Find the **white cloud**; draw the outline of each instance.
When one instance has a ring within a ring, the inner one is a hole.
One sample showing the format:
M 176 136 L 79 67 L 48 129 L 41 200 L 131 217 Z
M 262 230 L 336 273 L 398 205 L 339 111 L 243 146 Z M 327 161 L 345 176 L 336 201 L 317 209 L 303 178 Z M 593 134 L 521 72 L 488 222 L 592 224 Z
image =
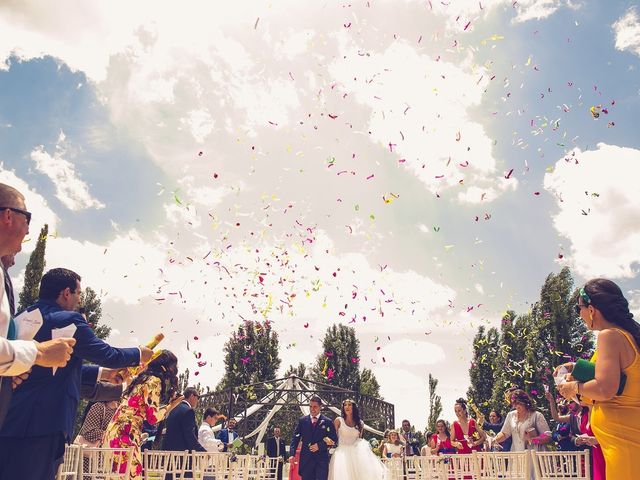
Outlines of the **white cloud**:
M 43 146 L 36 147 L 31 153 L 31 159 L 36 163 L 36 169 L 51 179 L 54 184 L 56 191 L 56 197 L 69 209 L 75 211 L 91 208 L 100 209 L 106 207 L 103 203 L 91 196 L 88 185 L 79 178 L 76 172 L 74 164 L 62 157 L 66 153 L 63 147 L 64 138 L 64 134 L 61 133 L 55 152 L 53 156 L 46 152 Z
M 615 45 L 616 49 L 623 51 L 627 50 L 640 56 L 640 19 L 636 7 L 631 7 L 626 11 L 625 15 L 620 18 L 612 25 L 615 35 Z
M 187 117 L 180 120 L 190 129 L 191 133 L 196 141 L 201 144 L 213 130 L 215 126 L 215 122 L 210 114 L 207 110 L 202 109 L 200 110 L 194 110 L 188 113 Z
M 571 241 L 570 260 L 578 273 L 585 277 L 604 276 L 616 278 L 629 278 L 637 275 L 640 252 L 637 247 L 640 243 L 640 184 L 636 181 L 640 173 L 640 150 L 599 143 L 597 150 L 585 151 L 575 150 L 556 162 L 554 171 L 545 175 L 544 187 L 555 195 L 559 212 L 553 217 L 555 229 Z
M 415 366 L 418 365 L 430 365 L 444 361 L 446 356 L 442 347 L 430 342 L 404 339 L 387 344 L 378 352 L 378 358 L 381 363 L 383 356 L 390 366 L 397 365 Z
M 629 309 L 634 315 L 636 321 L 640 321 L 640 290 L 629 290 L 626 296 L 629 302 Z
M 492 142 L 480 124 L 472 120 L 469 110 L 480 103 L 488 78 L 484 78 L 482 70 L 472 71 L 470 57 L 455 65 L 417 52 L 415 48 L 401 41 L 393 43 L 384 52 L 359 55 L 360 48 L 345 33 L 337 35 L 341 45 L 340 56 L 329 67 L 330 72 L 343 90 L 371 109 L 371 117 L 369 122 L 370 140 L 378 144 L 380 150 L 388 153 L 420 179 L 431 192 L 438 192 L 464 182 L 484 181 L 491 185 L 496 164 L 492 150 Z
M 46 199 L 29 186 L 26 181 L 17 176 L 14 171 L 5 169 L 4 164 L 0 163 L 0 182 L 12 186 L 25 196 L 25 201 L 26 207 L 32 214 L 32 220 L 29 228 L 30 232 L 25 239 L 22 251 L 28 253 L 32 251 L 35 247 L 37 238 L 40 231 L 46 223 L 49 227 L 49 234 L 55 236 L 57 227 L 59 220 L 56 214 L 50 208 Z

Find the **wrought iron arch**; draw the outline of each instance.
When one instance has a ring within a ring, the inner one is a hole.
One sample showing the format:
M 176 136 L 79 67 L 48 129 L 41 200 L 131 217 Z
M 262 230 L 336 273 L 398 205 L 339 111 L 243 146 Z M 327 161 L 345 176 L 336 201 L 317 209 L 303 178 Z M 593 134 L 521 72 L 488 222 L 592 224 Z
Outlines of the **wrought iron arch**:
M 235 418 L 238 422 L 237 431 L 240 437 L 244 438 L 245 443 L 256 445 L 261 442 L 270 420 L 277 411 L 283 408 L 307 411 L 310 399 L 315 395 L 322 399 L 325 412 L 329 411 L 331 416 L 338 416 L 343 400 L 348 398 L 357 402 L 366 430 L 377 435 L 382 435 L 382 431 L 387 428 L 393 428 L 395 422 L 394 405 L 379 399 L 350 390 L 292 375 L 288 377 L 275 379 L 269 381 L 237 386 L 222 391 L 208 393 L 201 396 L 198 407 L 200 413 L 210 406 L 222 411 L 229 418 Z

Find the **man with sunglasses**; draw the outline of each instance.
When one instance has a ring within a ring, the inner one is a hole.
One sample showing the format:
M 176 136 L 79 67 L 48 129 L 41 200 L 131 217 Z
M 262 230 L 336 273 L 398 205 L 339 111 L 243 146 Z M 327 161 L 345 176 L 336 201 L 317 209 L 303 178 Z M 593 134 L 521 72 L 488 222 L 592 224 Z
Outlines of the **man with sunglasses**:
M 61 338 L 49 341 L 40 342 L 15 340 L 15 330 L 12 321 L 8 298 L 4 288 L 0 288 L 0 377 L 13 377 L 28 371 L 34 365 L 45 367 L 64 367 L 71 357 L 75 340 L 71 338 Z M 0 257 L 17 253 L 21 251 L 23 239 L 29 231 L 29 225 L 31 218 L 31 213 L 26 210 L 24 196 L 14 188 L 8 185 L 0 183 Z M 3 379 L 0 389 L 0 411 L 9 387 L 10 382 Z M 0 285 L 4 285 L 4 273 L 0 268 Z

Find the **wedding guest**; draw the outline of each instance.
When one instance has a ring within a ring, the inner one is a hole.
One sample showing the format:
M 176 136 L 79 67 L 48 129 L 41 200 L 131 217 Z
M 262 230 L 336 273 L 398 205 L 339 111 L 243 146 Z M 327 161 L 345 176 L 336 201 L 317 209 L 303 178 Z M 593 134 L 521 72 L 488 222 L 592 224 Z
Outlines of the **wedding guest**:
M 227 427 L 222 429 L 221 430 L 218 436 L 219 440 L 224 444 L 223 451 L 227 452 L 232 445 L 234 441 L 238 438 L 238 433 L 236 432 L 237 422 L 236 418 L 230 418 L 227 423 Z
M 488 420 L 483 423 L 483 429 L 487 435 L 494 436 L 501 431 L 504 421 L 501 414 L 497 410 L 493 410 L 489 413 Z M 510 451 L 512 440 L 510 436 L 509 438 L 502 442 L 500 450 L 506 452 Z
M 125 392 L 123 397 L 105 432 L 102 442 L 102 446 L 108 448 L 128 448 L 133 447 L 131 458 L 127 458 L 127 454 L 123 453 L 126 467 L 126 461 L 131 463 L 129 476 L 130 480 L 140 480 L 142 472 L 142 457 L 141 450 L 143 421 L 146 420 L 149 424 L 154 425 L 161 420 L 181 402 L 183 397 L 174 397 L 177 391 L 177 359 L 171 351 L 164 350 L 158 357 L 151 361 L 142 373 L 135 377 Z
M 224 445 L 216 436 L 213 428 L 219 420 L 227 418 L 217 410 L 213 408 L 207 408 L 203 415 L 203 421 L 198 431 L 198 442 L 209 452 L 222 452 Z
M 412 431 L 411 425 L 409 420 L 402 420 L 402 428 L 400 432 L 401 437 L 401 441 L 405 442 L 405 456 L 410 456 L 419 455 L 419 446 L 420 442 L 415 432 Z
M 401 440 L 399 432 L 396 430 L 391 430 L 389 433 L 389 438 L 387 442 L 383 444 L 383 447 L 381 453 L 382 458 L 398 458 L 403 456 L 405 451 L 405 445 Z
M 152 354 L 151 350 L 143 346 L 135 348 L 115 348 L 98 338 L 77 310 L 81 293 L 81 277 L 73 271 L 63 268 L 54 268 L 45 273 L 40 281 L 39 300 L 14 319 L 19 331 L 34 328 L 33 338 L 37 341 L 44 341 L 52 338 L 55 330 L 69 331 L 76 342 L 71 359 L 67 365 L 52 372 L 50 368 L 34 367 L 29 376 L 14 392 L 10 408 L 0 434 L 0 478 L 12 478 L 47 480 L 55 478 L 58 465 L 62 462 L 65 446 L 70 440 L 79 402 L 84 360 L 112 368 L 122 368 L 137 365 L 148 360 Z M 32 317 L 41 317 L 42 321 L 33 327 Z
M 430 446 L 432 438 L 435 434 L 436 433 L 428 431 L 425 433 L 425 437 L 426 443 L 421 447 L 420 454 L 422 456 L 426 456 L 430 455 Z
M 436 423 L 436 433 L 431 437 L 430 450 L 431 454 L 435 455 L 440 454 L 450 454 L 456 452 L 456 448 L 452 445 L 450 432 L 446 421 L 440 418 Z
M 278 427 L 273 427 L 273 436 L 267 439 L 266 446 L 266 453 L 268 457 L 278 459 L 277 474 L 277 480 L 282 480 L 283 462 L 286 462 L 288 457 L 284 440 L 281 436 L 281 429 Z
M 486 438 L 484 431 L 478 429 L 474 419 L 469 417 L 467 409 L 467 404 L 464 399 L 460 398 L 456 402 L 454 408 L 457 420 L 453 422 L 453 431 L 451 437 L 452 445 L 456 446 L 458 454 L 467 454 L 481 450 Z
M 512 442 L 511 451 L 517 452 L 531 449 L 542 450 L 546 444 L 552 440 L 548 423 L 542 414 L 536 408 L 535 403 L 531 397 L 524 391 L 520 389 L 511 391 L 511 404 L 514 409 L 508 413 L 502 429 L 495 437 L 494 442 L 500 443 L 510 437 L 512 438 Z
M 118 406 L 118 400 L 114 400 L 107 402 L 95 402 L 90 406 L 84 419 L 81 427 L 73 443 L 80 446 L 93 448 L 100 447 L 103 436 Z M 83 458 L 83 471 L 88 471 L 89 467 L 89 458 Z M 89 480 L 89 477 L 84 478 Z
M 567 398 L 582 396 L 582 401 L 592 405 L 590 421 L 592 430 L 601 446 L 606 461 L 606 476 L 610 479 L 636 478 L 637 472 L 637 455 L 640 449 L 640 325 L 634 319 L 627 300 L 618 285 L 608 279 L 599 278 L 588 281 L 579 291 L 576 312 L 590 329 L 599 331 L 596 352 L 591 360 L 595 362 L 595 378 L 583 383 L 572 380 L 558 386 L 561 395 Z M 620 395 L 617 395 L 623 372 L 626 376 L 626 383 Z M 574 364 L 566 364 L 571 372 Z

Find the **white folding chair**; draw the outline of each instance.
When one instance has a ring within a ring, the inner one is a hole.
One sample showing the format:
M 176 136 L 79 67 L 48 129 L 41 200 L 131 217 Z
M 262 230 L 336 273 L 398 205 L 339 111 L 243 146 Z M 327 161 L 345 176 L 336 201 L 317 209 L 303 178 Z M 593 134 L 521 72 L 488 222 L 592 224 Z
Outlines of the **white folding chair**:
M 283 464 L 282 458 L 266 457 L 261 457 L 261 468 L 259 474 L 259 480 L 276 480 L 279 466 Z
M 503 479 L 518 480 L 530 480 L 532 471 L 531 462 L 531 457 L 529 451 L 521 452 L 473 452 L 475 467 L 475 478 L 479 480 L 499 480 Z
M 230 460 L 230 471 L 232 480 L 262 480 L 261 475 L 265 475 L 264 462 L 264 458 L 256 455 L 237 455 Z
M 132 449 L 114 448 L 82 448 L 82 464 L 80 470 L 82 480 L 115 480 L 128 479 L 131 466 L 131 462 L 127 461 L 132 457 Z
M 72 444 L 66 446 L 62 464 L 59 466 L 56 477 L 56 480 L 78 480 L 78 475 L 80 467 L 81 446 L 79 445 Z
M 389 480 L 403 480 L 404 476 L 404 464 L 402 458 L 383 458 L 382 460 L 387 469 L 388 473 L 386 478 Z
M 162 451 L 146 450 L 143 454 L 143 464 L 144 480 L 164 480 L 166 474 L 171 474 L 174 480 L 182 480 L 186 471 L 190 469 L 189 463 L 190 455 L 187 451 L 180 452 L 172 451 Z
M 591 480 L 589 450 L 579 451 L 533 452 L 533 462 L 536 480 L 563 480 L 567 479 L 576 480 Z
M 225 453 L 195 452 L 191 454 L 192 464 L 193 478 L 197 480 L 202 480 L 206 478 L 213 478 L 216 480 L 222 480 L 230 477 L 229 462 L 230 455 Z
M 441 456 L 446 465 L 445 468 L 448 480 L 467 480 L 474 479 L 475 470 L 474 465 L 474 458 L 472 454 L 450 454 Z

